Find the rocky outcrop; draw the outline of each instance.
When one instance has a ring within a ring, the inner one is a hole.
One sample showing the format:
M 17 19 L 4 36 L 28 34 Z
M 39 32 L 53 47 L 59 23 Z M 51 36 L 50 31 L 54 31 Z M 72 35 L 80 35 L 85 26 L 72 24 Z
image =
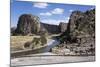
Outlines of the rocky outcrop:
M 45 23 L 41 23 L 41 31 L 45 31 L 51 34 L 56 34 L 60 33 L 60 30 L 58 25 L 47 24 Z
M 85 36 L 89 36 L 94 37 L 95 35 L 95 9 L 91 10 L 85 12 L 77 11 L 72 12 L 71 17 L 70 15 L 70 19 L 67 26 L 67 30 L 60 36 L 63 37 L 65 36 L 65 39 L 67 39 L 67 41 L 73 41 L 77 40 L 77 37 L 80 36 L 84 37 Z
M 55 25 L 43 23 L 39 24 L 41 25 L 41 30 L 39 31 L 44 31 L 49 33 L 52 34 L 57 34 L 65 32 L 65 31 L 67 28 L 67 23 L 62 22 L 61 21 L 59 25 Z
M 67 23 L 62 22 L 61 21 L 59 25 L 60 31 L 61 33 L 65 32 L 67 29 Z
M 72 12 L 72 13 L 69 20 L 67 27 L 67 28 L 68 29 L 57 38 L 61 41 L 61 45 L 60 45 L 56 48 L 62 48 L 62 47 L 71 50 L 69 51 L 73 54 L 71 54 L 69 55 L 71 55 L 75 54 L 74 55 L 84 56 L 83 55 L 87 56 L 88 55 L 95 55 L 95 9 L 91 10 L 89 10 L 85 12 L 77 11 Z M 67 53 L 68 56 L 69 54 L 68 55 Z
M 63 23 L 63 22 L 58 25 L 47 24 L 45 23 L 40 22 L 40 20 L 38 16 L 36 16 L 29 14 L 24 14 L 20 16 L 18 22 L 16 30 L 14 27 L 14 31 L 12 27 L 11 32 L 11 34 L 14 35 L 26 35 L 39 34 L 47 32 L 47 33 L 52 34 L 57 34 L 65 31 L 67 27 L 66 28 L 67 23 Z
M 15 36 L 16 34 L 19 35 L 19 34 L 22 35 L 27 35 L 35 33 L 38 33 L 40 30 L 40 21 L 39 17 L 31 15 L 32 14 L 24 14 L 20 16 L 18 22 L 17 27 L 15 31 Z
M 95 14 L 94 10 L 90 10 L 92 11 L 88 11 L 84 13 L 77 11 L 73 12 L 70 18 L 69 23 L 69 30 L 70 28 L 69 33 L 71 37 L 72 37 L 84 35 L 94 35 L 95 31 Z

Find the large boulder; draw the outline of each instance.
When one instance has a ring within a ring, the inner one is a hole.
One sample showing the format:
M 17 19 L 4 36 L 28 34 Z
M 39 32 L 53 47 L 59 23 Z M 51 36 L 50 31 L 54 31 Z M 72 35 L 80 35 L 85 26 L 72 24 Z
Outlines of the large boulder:
M 18 22 L 17 27 L 15 31 L 16 33 L 14 34 L 19 35 L 24 35 L 35 34 L 39 32 L 40 30 L 40 21 L 39 17 L 31 15 L 32 14 L 24 14 L 20 16 Z

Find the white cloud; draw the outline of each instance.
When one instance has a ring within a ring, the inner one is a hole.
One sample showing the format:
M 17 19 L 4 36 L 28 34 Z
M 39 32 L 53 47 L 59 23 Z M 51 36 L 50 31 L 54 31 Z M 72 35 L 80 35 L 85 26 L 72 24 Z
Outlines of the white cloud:
M 50 24 L 59 25 L 60 21 L 61 22 L 67 23 L 67 20 L 61 20 L 49 19 L 43 19 L 45 20 L 41 20 L 43 24 L 44 23 Z
M 75 10 L 70 9 L 69 12 L 73 12 Z
M 49 12 L 45 12 L 47 13 L 40 13 L 40 15 L 49 16 L 53 15 Z
M 69 18 L 71 17 L 67 17 L 67 20 L 71 19 Z
M 39 15 L 50 16 L 54 14 L 63 14 L 64 10 L 65 9 L 58 8 L 56 8 L 48 12 L 43 13 L 39 13 L 41 14 Z
M 64 11 L 65 10 L 60 8 L 56 8 L 50 12 L 53 14 L 62 14 Z
M 92 8 L 94 7 L 90 8 L 92 10 L 95 8 Z
M 47 3 L 37 2 L 38 3 L 33 3 L 33 6 L 39 8 L 45 8 L 49 5 Z

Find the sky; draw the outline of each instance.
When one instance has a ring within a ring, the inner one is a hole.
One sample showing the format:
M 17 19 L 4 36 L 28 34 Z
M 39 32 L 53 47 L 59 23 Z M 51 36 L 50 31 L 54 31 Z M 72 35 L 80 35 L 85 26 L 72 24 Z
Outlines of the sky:
M 60 22 L 68 23 L 68 21 L 72 12 L 77 10 L 80 11 L 84 12 L 88 10 L 90 10 L 96 7 L 92 5 L 91 6 L 89 5 L 82 5 L 68 4 L 63 4 L 53 3 L 39 2 L 33 2 L 23 1 L 19 1 L 11 0 L 11 27 L 16 27 L 18 22 L 19 17 L 23 14 L 31 14 L 39 17 L 41 22 L 44 23 L 50 24 L 59 25 Z

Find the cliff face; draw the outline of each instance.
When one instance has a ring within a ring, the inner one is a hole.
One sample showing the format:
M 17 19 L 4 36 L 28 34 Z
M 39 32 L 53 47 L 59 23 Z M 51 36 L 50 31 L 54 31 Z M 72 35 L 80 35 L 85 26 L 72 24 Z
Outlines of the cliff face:
M 81 36 L 79 37 L 89 36 L 94 37 L 95 35 L 95 9 L 92 9 L 94 10 L 90 10 L 85 12 L 75 11 L 71 13 L 73 14 L 71 14 L 69 22 L 67 26 L 67 30 L 60 36 L 64 36 L 68 39 L 67 40 L 73 41 L 72 40 L 77 39 L 77 37 Z
M 95 55 L 95 9 L 91 10 L 89 10 L 85 12 L 76 11 L 72 12 L 71 17 L 70 15 L 70 19 L 67 26 L 66 25 L 67 29 L 67 30 L 59 36 L 58 37 L 59 41 L 60 40 L 62 46 L 58 46 L 59 48 L 64 47 L 70 50 L 71 53 L 72 51 L 74 55 L 81 55 L 79 56 L 87 55 L 85 56 L 89 55 L 87 56 L 91 55 L 89 56 L 93 55 L 91 56 Z
M 46 32 L 50 34 L 57 34 L 65 31 L 66 29 L 66 24 L 68 23 L 60 23 L 59 25 L 55 25 L 43 23 L 41 23 L 39 18 L 40 17 L 29 14 L 24 14 L 20 16 L 18 21 L 17 28 L 11 28 L 11 35 L 25 35 L 38 34 L 46 33 Z
M 16 34 L 26 35 L 35 33 L 39 32 L 40 28 L 40 22 L 39 17 L 28 14 L 24 14 L 20 16 L 18 21 L 17 28 L 15 31 Z
M 47 24 L 45 23 L 41 23 L 41 31 L 45 31 L 51 34 L 56 34 L 60 33 L 60 30 L 58 25 Z
M 67 29 L 67 23 L 61 22 L 60 21 L 59 28 L 61 33 L 65 32 Z
M 72 14 L 69 21 L 69 30 L 70 28 L 69 32 L 70 36 L 76 37 L 74 36 L 88 35 L 93 35 L 95 32 L 94 33 L 95 29 L 95 15 L 94 10 L 90 10 L 92 11 L 88 11 L 84 13 L 76 11 L 72 13 Z
M 43 31 L 47 32 L 51 34 L 57 34 L 65 32 L 65 31 L 67 28 L 67 23 L 62 22 L 61 21 L 59 25 L 55 25 L 43 23 L 40 23 L 40 31 L 42 32 Z

